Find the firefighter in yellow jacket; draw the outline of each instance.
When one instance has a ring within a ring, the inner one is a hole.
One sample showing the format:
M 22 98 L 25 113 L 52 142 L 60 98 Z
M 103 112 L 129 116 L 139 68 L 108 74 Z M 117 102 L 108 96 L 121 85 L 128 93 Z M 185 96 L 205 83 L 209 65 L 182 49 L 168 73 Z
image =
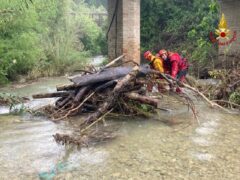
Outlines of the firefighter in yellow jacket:
M 152 69 L 156 70 L 162 73 L 164 73 L 164 68 L 163 59 L 162 59 L 159 57 L 152 55 L 153 54 L 149 51 L 146 51 L 144 54 L 144 58 L 149 61 L 150 61 L 150 65 Z M 164 87 L 164 83 L 165 83 L 161 78 L 161 83 L 159 80 L 158 85 L 158 91 L 161 92 L 165 91 L 166 89 Z M 147 84 L 147 90 L 151 92 L 153 88 L 153 84 L 152 83 L 148 83 L 150 84 Z
M 146 51 L 144 54 L 144 58 L 149 61 L 150 61 L 150 65 L 152 69 L 159 71 L 162 73 L 164 73 L 163 62 L 163 60 L 159 57 L 157 57 L 153 55 L 152 54 L 150 51 Z

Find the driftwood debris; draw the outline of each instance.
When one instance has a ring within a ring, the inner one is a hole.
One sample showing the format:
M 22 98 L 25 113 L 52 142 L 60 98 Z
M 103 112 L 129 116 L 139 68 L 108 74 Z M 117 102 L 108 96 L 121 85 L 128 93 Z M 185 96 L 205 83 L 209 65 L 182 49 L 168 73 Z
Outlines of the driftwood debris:
M 142 88 L 148 83 L 147 76 L 154 74 L 156 77 L 157 72 L 149 68 L 149 66 L 140 66 L 136 65 L 133 67 L 128 66 L 126 67 L 112 67 L 104 68 L 97 72 L 87 73 L 68 78 L 73 84 L 60 86 L 57 87 L 57 92 L 45 94 L 38 94 L 33 96 L 33 98 L 49 98 L 51 97 L 58 98 L 55 103 L 54 107 L 45 110 L 52 119 L 54 121 L 59 121 L 72 116 L 81 115 L 85 114 L 85 118 L 79 123 L 80 134 L 79 138 L 62 135 L 56 135 L 54 136 L 58 142 L 62 139 L 62 143 L 66 144 L 75 142 L 79 143 L 82 136 L 86 136 L 87 131 L 95 124 L 103 120 L 107 113 L 114 111 L 121 114 L 139 114 L 136 107 L 132 107 L 128 103 L 128 101 L 134 103 L 150 105 L 154 108 L 158 108 L 161 100 L 146 95 L 146 88 Z M 165 77 L 162 73 L 157 75 Z
M 111 112 L 127 115 L 134 114 L 142 114 L 138 112 L 136 107 L 132 107 L 132 104 L 136 104 L 140 105 L 144 104 L 152 107 L 161 109 L 160 105 L 161 103 L 160 99 L 156 97 L 148 96 L 146 92 L 146 85 L 149 81 L 149 76 L 160 76 L 168 82 L 172 87 L 180 85 L 174 81 L 174 80 L 163 74 L 153 70 L 148 66 L 140 66 L 136 65 L 133 67 L 128 66 L 126 67 L 111 67 L 113 63 L 103 68 L 99 71 L 95 72 L 89 72 L 68 78 L 73 84 L 60 86 L 57 87 L 57 92 L 53 93 L 33 95 L 33 98 L 48 98 L 53 97 L 58 98 L 55 103 L 55 106 L 50 108 L 46 108 L 45 113 L 46 111 L 53 121 L 58 121 L 66 119 L 69 117 L 79 115 L 84 115 L 85 118 L 78 124 L 80 132 L 79 138 L 62 135 L 55 135 L 54 137 L 58 142 L 62 140 L 64 144 L 76 142 L 79 144 L 82 140 L 77 141 L 83 136 L 86 136 L 87 131 L 94 125 L 101 121 L 104 121 L 104 117 Z M 196 118 L 196 113 L 194 104 L 187 95 L 184 100 L 188 105 Z M 119 60 L 118 58 L 115 62 Z
M 34 97 L 32 98 L 36 99 L 47 98 L 62 97 L 67 97 L 73 92 L 55 92 L 53 93 L 38 94 L 32 96 Z
M 141 104 L 146 104 L 154 107 L 158 107 L 159 100 L 146 96 L 146 90 L 142 90 L 147 81 L 141 80 L 143 76 L 145 78 L 153 72 L 148 66 L 140 66 L 136 65 L 133 67 L 128 66 L 124 67 L 109 67 L 114 63 L 112 63 L 96 72 L 91 72 L 68 78 L 73 84 L 67 85 L 57 86 L 57 92 L 44 94 L 39 94 L 33 95 L 33 98 L 57 98 L 54 107 L 46 107 L 45 112 L 51 117 L 53 121 L 58 121 L 66 119 L 69 117 L 79 115 L 84 115 L 85 119 L 79 124 L 80 133 L 84 132 L 98 122 L 104 119 L 105 115 L 113 111 L 124 114 L 132 114 L 137 109 L 129 107 L 127 100 Z M 62 137 L 65 144 L 66 136 L 61 136 L 57 135 L 57 141 L 59 141 L 59 137 Z M 68 138 L 69 142 L 75 142 L 75 140 L 71 140 Z M 120 59 L 116 59 L 116 62 Z
M 95 111 L 95 113 L 89 115 L 85 123 L 86 124 L 90 123 L 97 119 L 106 112 L 114 106 L 118 98 L 123 94 L 129 92 L 129 90 L 138 90 L 140 87 L 136 80 L 137 76 L 138 77 L 146 76 L 152 70 L 147 66 L 137 66 L 133 67 L 124 67 L 108 68 L 92 74 L 80 75 L 68 78 L 73 82 L 73 84 L 60 86 L 56 87 L 58 92 L 50 93 L 33 95 L 33 98 L 45 98 L 58 97 L 55 104 L 54 111 L 50 116 L 54 121 L 58 121 L 69 117 L 75 115 L 80 114 L 84 112 L 90 112 Z

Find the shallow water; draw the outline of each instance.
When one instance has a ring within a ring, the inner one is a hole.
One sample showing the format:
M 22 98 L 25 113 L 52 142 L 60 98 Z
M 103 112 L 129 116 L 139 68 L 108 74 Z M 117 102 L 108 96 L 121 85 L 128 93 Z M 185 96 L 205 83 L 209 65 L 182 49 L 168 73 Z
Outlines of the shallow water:
M 117 120 L 108 120 L 107 124 L 114 124 L 119 127 L 117 132 L 118 136 L 115 140 L 92 147 L 79 150 L 71 147 L 65 147 L 56 144 L 52 136 L 54 133 L 68 133 L 73 131 L 71 125 L 63 122 L 56 124 L 43 118 L 30 116 L 26 114 L 21 116 L 4 115 L 0 115 L 0 179 L 100 179 L 198 179 L 239 179 L 240 175 L 240 116 L 221 113 L 219 111 L 210 109 L 200 101 L 196 101 L 199 116 L 200 126 L 192 117 L 191 113 L 181 106 L 170 106 L 173 110 L 171 113 L 160 111 L 156 117 L 151 119 L 122 117 Z M 36 93 L 53 91 L 56 84 L 68 82 L 65 78 L 51 78 L 42 80 L 27 86 L 4 89 L 24 96 Z M 39 102 L 35 102 L 35 106 L 39 106 Z
M 32 99 L 32 95 L 34 94 L 43 93 L 48 93 L 55 92 L 56 90 L 56 85 L 61 85 L 70 83 L 66 77 L 55 77 L 51 78 L 41 78 L 37 81 L 27 84 L 20 84 L 10 85 L 6 87 L 2 88 L 0 88 L 0 92 L 6 93 L 10 93 L 17 96 L 23 97 L 27 97 L 32 100 L 24 104 L 25 107 L 33 109 L 38 108 L 39 108 L 48 104 L 54 103 L 54 99 L 53 98 L 41 99 Z M 9 108 L 7 107 L 2 106 L 0 109 L 0 115 L 3 114 L 9 113 Z M 16 108 L 20 107 L 22 105 L 21 104 L 16 106 Z
M 89 63 L 96 67 L 97 66 L 101 65 L 103 62 L 105 58 L 104 56 L 100 55 L 98 56 L 96 56 L 91 59 L 91 63 Z

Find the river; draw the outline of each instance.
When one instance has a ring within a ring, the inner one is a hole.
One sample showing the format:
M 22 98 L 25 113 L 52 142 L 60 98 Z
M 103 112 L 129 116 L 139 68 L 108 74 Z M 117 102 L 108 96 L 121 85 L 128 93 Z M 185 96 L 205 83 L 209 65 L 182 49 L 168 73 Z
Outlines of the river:
M 171 180 L 176 179 L 212 179 L 229 179 L 233 180 L 240 179 L 240 115 L 232 115 L 208 108 L 202 101 L 196 99 L 195 103 L 198 111 L 200 125 L 193 119 L 191 113 L 186 108 L 181 105 L 177 106 L 169 105 L 173 110 L 172 112 L 159 111 L 154 118 L 148 119 L 138 117 L 132 118 L 123 117 L 116 120 L 110 118 L 107 123 L 112 124 L 118 127 L 116 139 L 99 145 L 79 150 L 73 147 L 66 147 L 56 144 L 52 136 L 54 133 L 70 133 L 74 129 L 66 122 L 54 123 L 45 118 L 39 117 L 34 117 L 28 114 L 16 116 L 7 114 L 6 107 L 0 107 L 0 152 L 0 179 L 20 179 L 24 180 L 29 179 L 89 179 L 93 180 L 98 179 L 125 179 L 129 180 L 148 179 L 167 179 Z M 56 85 L 62 84 L 68 82 L 65 77 L 60 77 L 56 78 L 43 78 L 36 82 L 29 84 L 16 86 L 12 86 L 1 89 L 0 91 L 9 92 L 23 96 L 31 96 L 32 94 L 46 92 L 53 92 Z M 27 104 L 30 108 L 35 108 L 54 101 L 48 100 L 34 100 Z

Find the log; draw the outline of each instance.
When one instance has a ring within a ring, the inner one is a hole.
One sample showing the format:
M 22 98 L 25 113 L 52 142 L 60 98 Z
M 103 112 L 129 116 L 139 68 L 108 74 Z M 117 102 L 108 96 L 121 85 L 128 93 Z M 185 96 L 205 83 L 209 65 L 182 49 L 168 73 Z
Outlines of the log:
M 117 84 L 118 80 L 112 80 L 110 81 L 109 81 L 103 84 L 96 88 L 96 92 L 99 92 L 106 89 L 107 88 L 113 86 Z
M 86 108 L 84 109 L 88 109 L 88 111 L 95 111 L 97 108 L 98 107 L 92 104 L 86 103 L 85 103 L 83 107 L 83 109 Z
M 81 88 L 78 92 L 74 99 L 75 104 L 76 102 L 80 102 L 83 98 L 83 97 L 90 88 L 90 86 L 86 86 L 86 87 Z
M 59 98 L 55 103 L 55 107 L 57 108 L 60 108 L 59 104 L 63 101 L 65 101 L 63 100 L 67 98 L 64 97 Z
M 132 93 L 125 93 L 124 95 L 128 98 L 132 100 L 138 101 L 142 103 L 150 105 L 156 107 L 156 108 L 159 107 L 160 101 L 156 99 L 152 98 L 148 96 L 144 96 L 134 92 L 130 92 Z
M 70 95 L 72 93 L 70 92 L 56 92 L 52 93 L 48 93 L 40 94 L 36 94 L 32 96 L 34 99 L 49 98 L 62 97 L 66 97 Z
M 153 106 L 158 109 L 164 111 L 170 112 L 172 110 L 170 109 L 160 107 L 160 101 L 157 99 L 147 96 L 141 95 L 137 93 L 133 92 L 130 93 L 126 93 L 124 94 L 125 96 L 126 97 L 132 100 L 137 101 L 141 103 L 146 104 Z
M 108 111 L 114 104 L 119 95 L 121 90 L 129 84 L 129 82 L 133 80 L 137 75 L 139 71 L 139 66 L 135 66 L 130 73 L 125 76 L 124 78 L 119 81 L 118 82 L 113 90 L 109 95 L 105 102 L 101 104 L 96 112 L 88 116 L 89 117 L 85 120 L 85 124 L 91 123 L 98 119 Z
M 132 71 L 132 67 L 116 67 L 112 68 L 109 68 L 97 73 L 93 74 L 89 74 L 84 76 L 78 75 L 71 78 L 68 78 L 77 86 L 84 86 L 93 84 L 98 83 L 104 82 L 105 81 L 109 81 L 113 80 L 118 79 L 125 76 L 131 72 Z M 137 77 L 145 76 L 147 74 L 152 71 L 149 66 L 141 66 L 139 71 L 138 72 Z
M 131 67 L 119 67 L 115 68 L 112 68 L 106 69 L 100 72 L 101 73 L 90 74 L 83 76 L 76 76 L 72 78 L 70 78 L 70 82 L 71 81 L 78 86 L 84 86 L 92 84 L 99 83 L 106 81 L 108 81 L 112 80 L 117 79 L 124 76 L 130 72 L 131 71 Z
M 56 87 L 57 91 L 66 91 L 75 89 L 77 86 L 74 84 L 71 84 L 67 85 L 60 85 Z
M 111 62 L 104 66 L 105 67 L 101 70 L 108 68 L 113 65 L 117 62 L 123 58 L 124 58 L 125 55 L 122 55 L 117 58 L 111 61 Z
M 69 94 L 69 96 L 68 96 L 60 102 L 57 103 L 57 107 L 60 108 L 62 107 L 69 102 L 69 100 L 73 98 L 73 94 Z
M 68 85 L 61 85 L 57 86 L 57 91 L 65 91 L 75 89 L 77 86 L 75 84 L 72 84 Z M 100 72 L 101 72 L 113 65 L 124 57 L 126 55 L 122 55 L 112 61 L 101 69 Z M 79 71 L 84 72 L 90 74 L 96 74 L 96 73 L 85 70 L 76 70 Z M 76 75 L 78 76 L 74 76 L 73 78 L 78 77 L 79 79 L 79 77 L 83 77 L 84 76 L 82 75 Z M 71 80 L 72 79 L 71 76 L 69 79 Z M 85 78 L 87 76 L 85 75 L 84 75 Z

